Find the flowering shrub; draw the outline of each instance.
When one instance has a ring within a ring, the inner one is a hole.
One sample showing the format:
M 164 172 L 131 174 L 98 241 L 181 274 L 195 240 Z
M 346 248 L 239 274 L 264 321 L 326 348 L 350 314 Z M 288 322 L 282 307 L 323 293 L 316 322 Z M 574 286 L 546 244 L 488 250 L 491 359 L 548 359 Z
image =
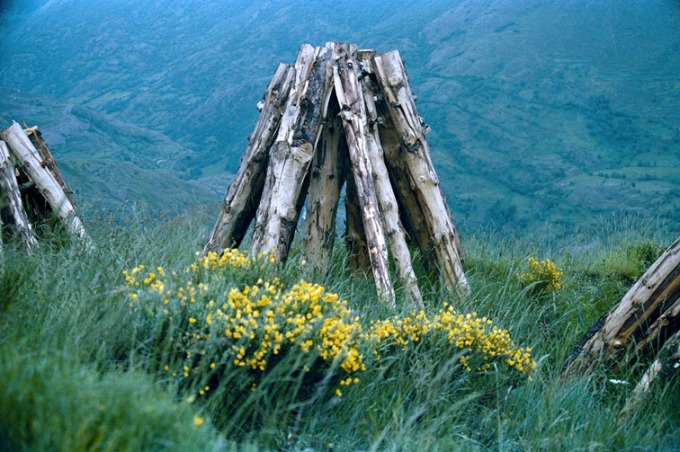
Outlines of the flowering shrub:
M 359 374 L 369 366 L 376 365 L 385 354 L 398 353 L 412 344 L 427 339 L 435 346 L 444 346 L 442 353 L 451 356 L 460 352 L 460 361 L 465 369 L 487 371 L 493 362 L 504 363 L 521 373 L 529 373 L 534 367 L 529 348 L 518 348 L 511 340 L 507 331 L 499 329 L 487 318 L 479 318 L 476 313 L 461 315 L 448 304 L 430 319 L 423 310 L 408 317 L 374 321 L 364 327 L 360 320 L 336 294 L 328 293 L 323 286 L 301 281 L 287 288 L 273 274 L 270 257 L 264 254 L 252 259 L 236 250 L 227 250 L 220 255 L 209 253 L 189 266 L 184 273 L 169 273 L 159 266 L 153 270 L 141 265 L 124 272 L 131 307 L 144 316 L 164 322 L 174 322 L 175 328 L 165 328 L 161 340 L 179 360 L 167 360 L 164 370 L 177 380 L 199 380 L 206 375 L 222 375 L 230 369 L 242 368 L 248 372 L 248 385 L 252 389 L 286 356 L 308 356 L 302 370 L 313 377 L 324 378 L 330 374 L 335 394 L 341 397 L 343 388 L 360 382 Z M 207 395 L 211 389 L 210 385 L 201 383 L 198 396 Z
M 562 287 L 561 280 L 563 273 L 557 269 L 556 265 L 549 259 L 539 261 L 531 256 L 529 259 L 529 270 L 521 275 L 520 279 L 523 286 L 532 286 L 532 290 L 536 293 L 541 294 L 557 293 Z

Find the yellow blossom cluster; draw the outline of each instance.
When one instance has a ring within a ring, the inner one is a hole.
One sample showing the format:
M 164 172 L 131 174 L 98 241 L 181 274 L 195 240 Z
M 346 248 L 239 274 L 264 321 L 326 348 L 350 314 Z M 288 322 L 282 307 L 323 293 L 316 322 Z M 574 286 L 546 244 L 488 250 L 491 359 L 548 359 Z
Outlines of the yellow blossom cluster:
M 218 355 L 230 365 L 249 368 L 257 372 L 266 372 L 271 357 L 285 353 L 313 353 L 329 366 L 335 363 L 343 374 L 338 386 L 344 386 L 360 382 L 354 374 L 365 369 L 362 355 L 358 349 L 362 328 L 358 317 L 353 317 L 346 301 L 341 301 L 336 294 L 327 293 L 324 287 L 303 280 L 286 290 L 277 277 L 266 281 L 259 277 L 253 284 L 236 285 L 225 290 L 215 291 L 221 282 L 218 278 L 242 269 L 256 273 L 272 263 L 272 256 L 266 253 L 252 259 L 234 249 L 225 251 L 220 255 L 210 253 L 198 259 L 186 269 L 187 278 L 179 278 L 173 273 L 173 283 L 166 284 L 159 279 L 160 268 L 154 273 L 146 271 L 146 267 L 141 265 L 123 273 L 130 298 L 139 304 L 142 294 L 146 295 L 144 312 L 168 316 L 183 312 L 187 318 L 182 338 L 177 343 L 198 352 L 188 353 L 181 374 L 188 378 L 192 374 L 191 368 L 204 355 Z M 214 369 L 216 363 L 212 362 L 209 368 Z M 215 344 L 219 344 L 220 350 L 215 350 Z M 342 393 L 338 387 L 335 393 Z
M 423 310 L 414 316 L 401 319 L 374 321 L 366 333 L 366 339 L 374 344 L 374 353 L 379 360 L 380 344 L 399 346 L 405 349 L 409 344 L 421 341 L 426 338 L 437 340 L 444 338 L 448 344 L 462 351 L 459 359 L 465 370 L 472 371 L 470 357 L 474 356 L 479 363 L 477 370 L 484 371 L 488 370 L 493 362 L 503 361 L 511 367 L 522 373 L 528 373 L 534 369 L 535 363 L 530 356 L 531 349 L 517 347 L 510 338 L 508 331 L 492 326 L 492 321 L 485 317 L 479 318 L 477 313 L 459 314 L 445 302 L 444 308 L 439 310 L 430 320 Z
M 554 262 L 549 259 L 539 261 L 535 258 L 529 257 L 529 270 L 520 276 L 521 284 L 526 287 L 533 284 L 536 291 L 540 293 L 546 294 L 559 291 L 562 287 L 561 281 L 563 273 L 558 270 Z
M 466 370 L 488 370 L 491 362 L 503 362 L 522 373 L 530 372 L 535 365 L 530 356 L 530 350 L 516 347 L 506 331 L 491 325 L 491 321 L 473 314 L 460 315 L 447 305 L 430 319 L 424 310 L 405 317 L 373 321 L 365 329 L 359 318 L 338 295 L 327 292 L 323 286 L 302 280 L 287 288 L 278 278 L 266 276 L 272 263 L 271 255 L 265 254 L 252 258 L 234 249 L 199 257 L 183 273 L 167 272 L 161 267 L 151 268 L 141 265 L 123 273 L 131 306 L 146 315 L 174 321 L 180 327 L 167 330 L 174 336 L 166 338 L 182 361 L 179 365 L 165 365 L 164 370 L 179 379 L 193 378 L 230 368 L 243 368 L 248 372 L 251 389 L 284 356 L 309 355 L 303 370 L 310 375 L 322 375 L 334 368 L 335 394 L 341 397 L 343 388 L 360 383 L 359 373 L 377 361 L 367 362 L 362 352 L 371 352 L 378 361 L 384 353 L 396 352 L 422 340 L 432 338 L 435 345 L 448 344 L 455 353 L 460 353 L 460 361 Z M 211 386 L 201 382 L 197 391 L 199 396 L 207 395 Z

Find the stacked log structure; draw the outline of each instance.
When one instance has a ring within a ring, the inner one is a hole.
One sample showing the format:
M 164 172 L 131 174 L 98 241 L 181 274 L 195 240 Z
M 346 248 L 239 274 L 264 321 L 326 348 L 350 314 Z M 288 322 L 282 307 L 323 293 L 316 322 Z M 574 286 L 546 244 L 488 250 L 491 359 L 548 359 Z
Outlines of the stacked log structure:
M 397 50 L 379 55 L 371 50 L 359 50 L 352 44 L 327 43 L 324 47 L 301 46 L 295 65 L 280 65 L 264 95 L 259 119 L 204 249 L 204 253 L 240 246 L 250 225 L 254 223 L 250 254 L 271 253 L 278 263 L 287 258 L 304 207 L 301 250 L 308 270 L 323 277 L 328 271 L 336 236 L 336 223 L 342 189 L 346 187 L 346 239 L 352 267 L 372 272 L 379 298 L 394 307 L 395 294 L 390 271 L 390 257 L 408 301 L 417 307 L 422 307 L 422 298 L 413 266 L 410 244 L 417 246 L 427 268 L 439 272 L 448 289 L 462 295 L 469 291 L 462 265 L 462 247 L 433 165 L 425 135 L 429 129 L 417 112 L 404 65 Z
M 14 121 L 13 124 L 0 132 L 0 206 L 2 214 L 0 220 L 4 235 L 19 237 L 29 249 L 35 247 L 38 243 L 35 232 L 35 223 L 48 220 L 51 215 L 64 226 L 66 230 L 75 236 L 87 247 L 91 247 L 92 243 L 77 212 L 69 191 L 59 171 L 53 158 L 37 127 L 23 127 Z

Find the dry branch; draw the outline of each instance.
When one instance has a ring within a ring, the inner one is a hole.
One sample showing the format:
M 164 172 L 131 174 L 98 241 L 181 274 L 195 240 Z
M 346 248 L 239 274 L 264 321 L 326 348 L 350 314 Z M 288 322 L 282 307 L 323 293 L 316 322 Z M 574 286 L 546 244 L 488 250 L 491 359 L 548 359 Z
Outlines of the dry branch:
M 327 43 L 325 47 L 302 46 L 293 69 L 280 67 L 266 94 L 261 116 L 237 175 L 229 189 L 222 211 L 204 251 L 220 249 L 240 242 L 252 220 L 255 207 L 251 255 L 270 251 L 279 263 L 286 259 L 305 201 L 306 213 L 302 243 L 302 258 L 310 263 L 304 272 L 323 276 L 327 273 L 336 236 L 336 219 L 342 186 L 346 182 L 346 237 L 350 269 L 372 270 L 379 298 L 394 306 L 395 298 L 389 267 L 388 246 L 408 301 L 420 309 L 422 301 L 407 243 L 413 237 L 431 269 L 439 269 L 449 289 L 465 293 L 467 285 L 461 262 L 462 249 L 430 159 L 421 121 L 417 115 L 404 69 L 396 51 L 377 58 L 374 51 L 356 51 L 355 45 Z
M 363 76 L 362 86 L 367 113 L 366 136 L 368 154 L 373 171 L 373 177 L 381 213 L 385 226 L 386 237 L 394 264 L 403 286 L 407 301 L 419 309 L 423 309 L 423 301 L 412 264 L 412 260 L 406 239 L 406 235 L 399 218 L 398 203 L 391 184 L 385 161 L 378 128 L 378 114 L 374 99 L 377 89 L 371 81 L 370 77 Z M 367 68 L 362 70 L 363 75 L 369 72 Z M 364 53 L 361 57 L 365 58 L 371 55 Z
M 336 235 L 336 221 L 341 190 L 345 180 L 343 157 L 347 151 L 343 133 L 342 122 L 338 115 L 337 98 L 328 105 L 328 116 L 311 166 L 310 179 L 302 244 L 302 255 L 308 266 L 308 273 L 325 277 L 328 271 Z

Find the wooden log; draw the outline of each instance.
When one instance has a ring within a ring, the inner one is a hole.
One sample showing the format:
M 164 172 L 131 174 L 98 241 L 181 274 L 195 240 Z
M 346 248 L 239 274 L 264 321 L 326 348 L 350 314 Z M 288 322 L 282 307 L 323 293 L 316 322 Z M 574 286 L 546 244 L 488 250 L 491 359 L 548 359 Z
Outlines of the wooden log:
M 338 57 L 333 68 L 335 90 L 341 109 L 341 115 L 351 163 L 351 170 L 357 191 L 357 196 L 361 208 L 364 231 L 368 245 L 372 269 L 377 292 L 380 299 L 395 307 L 395 297 L 389 270 L 388 255 L 379 207 L 373 179 L 373 172 L 368 154 L 368 148 L 364 126 L 368 122 L 362 88 L 357 80 L 356 69 L 358 62 L 354 60 L 353 54 L 356 50 L 351 46 L 343 45 L 338 50 Z
M 622 421 L 636 410 L 639 405 L 646 399 L 653 389 L 654 385 L 661 386 L 680 376 L 680 331 L 677 331 L 675 334 L 668 338 L 663 347 L 641 378 L 632 392 L 619 416 L 619 421 Z
M 675 305 L 680 297 L 680 235 L 672 244 L 642 276 L 615 306 L 607 313 L 588 331 L 567 362 L 563 375 L 590 370 L 598 363 L 614 364 L 621 354 L 629 345 L 643 341 L 652 325 L 668 310 L 675 311 Z M 657 347 L 661 345 L 653 340 L 647 341 L 648 347 Z M 665 334 L 675 333 L 666 329 Z M 676 314 L 664 314 L 676 318 Z
M 401 222 L 408 234 L 407 238 L 416 243 L 421 253 L 421 258 L 427 269 L 432 271 L 438 269 L 434 254 L 435 245 L 427 225 L 422 207 L 417 201 L 414 189 L 409 182 L 409 172 L 408 167 L 402 156 L 403 151 L 401 140 L 398 136 L 393 123 L 385 106 L 384 102 L 376 102 L 379 120 L 378 125 L 382 148 L 385 154 L 385 161 L 390 179 L 398 204 Z
M 334 50 L 328 46 L 315 49 L 308 45 L 302 45 L 295 66 L 295 79 L 289 95 L 279 128 L 276 141 L 270 152 L 270 158 L 261 201 L 257 211 L 251 249 L 251 253 L 271 252 L 275 259 L 280 262 L 286 259 L 305 195 L 304 188 L 307 175 L 325 116 L 325 103 L 329 96 L 331 85 L 328 81 L 331 75 L 329 61 Z
M 38 152 L 42 160 L 42 164 L 47 167 L 64 191 L 70 202 L 75 206 L 75 204 L 71 196 L 71 192 L 64 180 L 48 147 L 43 138 L 38 126 L 28 127 L 24 121 L 23 123 L 25 132 Z
M 0 208 L 6 208 L 9 212 L 8 216 L 15 231 L 29 249 L 35 247 L 38 243 L 36 239 L 31 225 L 27 217 L 20 194 L 16 177 L 16 170 L 11 160 L 8 146 L 4 141 L 0 141 Z M 0 217 L 0 228 L 2 225 L 2 220 Z M 0 236 L 0 247 L 2 241 Z
M 326 119 L 320 140 L 315 153 L 310 172 L 310 185 L 307 198 L 305 223 L 302 244 L 302 257 L 307 263 L 305 274 L 325 278 L 330 267 L 331 257 L 336 235 L 336 226 L 338 206 L 342 187 L 345 179 L 345 173 L 343 169 L 343 156 L 347 151 L 343 133 L 342 122 L 338 115 L 339 109 L 336 99 L 332 99 L 328 107 Z
M 238 247 L 255 215 L 256 210 L 261 198 L 269 157 L 269 150 L 277 133 L 284 105 L 287 100 L 295 72 L 293 66 L 280 64 L 277 69 L 264 95 L 264 103 L 255 130 L 249 138 L 249 143 L 243 156 L 237 173 L 230 186 L 221 208 L 220 214 L 212 230 L 203 252 L 213 251 L 217 252 L 225 248 L 232 246 Z
M 411 256 L 406 239 L 406 235 L 399 218 L 398 203 L 391 184 L 387 168 L 384 159 L 384 152 L 381 145 L 378 127 L 378 114 L 374 99 L 377 89 L 369 77 L 363 76 L 362 81 L 363 95 L 366 107 L 368 123 L 365 125 L 368 156 L 372 167 L 375 186 L 380 210 L 384 223 L 386 236 L 392 258 L 405 293 L 407 301 L 417 309 L 424 309 L 422 298 L 415 273 L 413 269 Z M 360 58 L 362 62 L 370 62 L 371 57 L 370 53 L 364 53 Z M 361 74 L 367 74 L 369 69 L 364 69 Z
M 367 273 L 372 271 L 369 251 L 363 224 L 361 208 L 354 177 L 350 175 L 347 179 L 345 198 L 346 224 L 344 240 L 348 255 L 348 268 L 354 272 L 362 272 Z
M 68 198 L 61 186 L 49 170 L 45 168 L 38 152 L 21 126 L 14 121 L 11 126 L 0 132 L 0 136 L 8 145 L 12 154 L 20 168 L 36 186 L 54 213 L 65 226 L 66 230 L 74 235 L 89 249 L 93 246 L 91 241 L 74 206 Z
M 373 67 L 379 85 L 385 98 L 385 105 L 407 151 L 400 154 L 406 165 L 409 182 L 423 211 L 424 217 L 434 244 L 434 251 L 439 268 L 449 289 L 462 295 L 468 293 L 468 284 L 462 266 L 463 251 L 449 209 L 439 185 L 439 181 L 431 161 L 429 146 L 424 134 L 425 127 L 416 109 L 406 72 L 398 51 L 394 51 L 375 56 Z

